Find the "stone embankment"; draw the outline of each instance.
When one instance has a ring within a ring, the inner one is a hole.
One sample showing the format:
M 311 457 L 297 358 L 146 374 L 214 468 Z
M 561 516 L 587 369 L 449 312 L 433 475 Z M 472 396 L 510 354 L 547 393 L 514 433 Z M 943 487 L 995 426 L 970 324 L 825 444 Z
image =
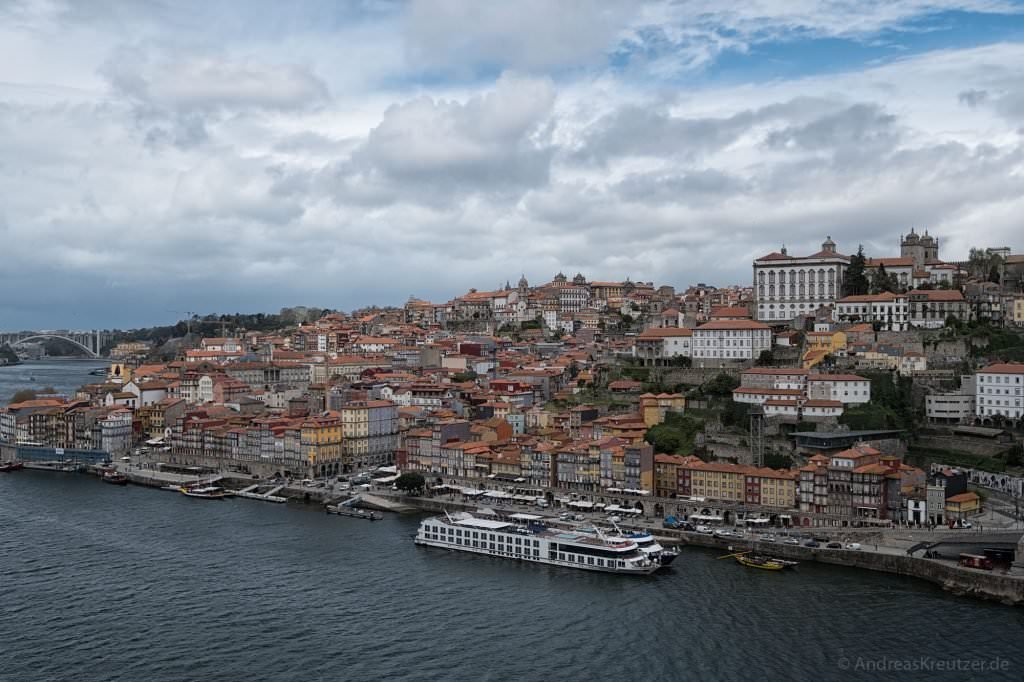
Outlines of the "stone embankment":
M 932 582 L 955 594 L 998 601 L 1010 605 L 1024 605 L 1024 576 L 962 567 L 950 562 L 913 557 L 896 553 L 874 551 L 818 548 L 772 543 L 757 543 L 758 551 L 785 559 L 825 563 L 909 576 Z M 669 530 L 659 532 L 685 544 L 728 551 L 753 548 L 753 542 L 739 538 L 720 538 L 709 535 Z

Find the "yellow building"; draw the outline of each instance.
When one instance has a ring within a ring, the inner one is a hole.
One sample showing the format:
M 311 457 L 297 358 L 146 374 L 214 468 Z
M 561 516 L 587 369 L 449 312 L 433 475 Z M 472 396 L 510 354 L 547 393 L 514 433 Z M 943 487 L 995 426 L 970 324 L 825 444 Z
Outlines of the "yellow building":
M 963 519 L 968 515 L 976 513 L 980 511 L 980 498 L 975 492 L 966 492 L 946 498 L 945 505 L 945 513 L 947 519 Z
M 677 467 L 678 482 L 678 494 L 709 498 L 714 500 L 734 502 L 784 509 L 794 508 L 796 504 L 797 481 L 798 471 L 777 470 L 726 463 L 707 463 L 691 460 Z
M 319 476 L 336 474 L 340 472 L 342 453 L 343 431 L 341 422 L 336 413 L 325 413 L 327 415 L 308 419 L 302 423 L 300 433 L 300 443 L 304 458 L 315 475 Z
M 668 497 L 678 493 L 678 469 L 687 463 L 686 457 L 658 453 L 655 457 L 655 487 L 656 495 L 660 497 Z
M 822 361 L 825 356 L 847 349 L 847 337 L 845 332 L 839 331 L 829 332 L 808 332 L 805 337 L 805 350 L 803 358 L 803 369 L 809 369 Z
M 651 427 L 663 423 L 668 412 L 674 412 L 683 413 L 685 408 L 685 397 L 680 394 L 670 394 L 664 393 L 657 395 L 648 393 L 640 396 L 640 410 L 643 420 L 647 427 Z
M 1014 325 L 1020 327 L 1024 327 L 1024 296 L 1016 296 L 1013 301 L 1011 308 L 1011 320 Z

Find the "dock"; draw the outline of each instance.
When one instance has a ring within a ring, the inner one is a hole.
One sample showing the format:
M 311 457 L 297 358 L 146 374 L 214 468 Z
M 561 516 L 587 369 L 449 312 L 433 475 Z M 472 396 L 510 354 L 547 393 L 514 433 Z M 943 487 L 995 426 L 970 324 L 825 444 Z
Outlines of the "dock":
M 359 518 L 372 521 L 382 520 L 383 516 L 377 512 L 369 511 L 343 505 L 327 505 L 325 508 L 327 513 L 355 518 Z
M 261 486 L 257 484 L 235 492 L 235 496 L 253 500 L 277 503 L 284 503 L 288 501 L 286 497 L 276 495 L 276 493 L 280 492 L 284 486 L 277 486 L 270 489 L 266 492 L 258 492 Z

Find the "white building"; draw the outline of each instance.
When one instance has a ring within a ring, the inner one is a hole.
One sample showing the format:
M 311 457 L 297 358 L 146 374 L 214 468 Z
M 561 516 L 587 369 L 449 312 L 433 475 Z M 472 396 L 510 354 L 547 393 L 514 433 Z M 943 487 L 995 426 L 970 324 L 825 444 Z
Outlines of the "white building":
M 1024 418 L 1024 363 L 996 363 L 978 371 L 976 377 L 976 414 L 979 418 L 986 419 L 996 416 L 1002 416 L 1009 419 L 1018 420 Z
M 696 360 L 756 360 L 763 351 L 772 349 L 772 334 L 770 326 L 751 320 L 716 320 L 704 324 L 693 330 L 692 347 L 692 357 Z
M 588 287 L 582 286 L 568 286 L 558 289 L 559 308 L 563 312 L 578 312 L 584 309 L 589 303 L 589 299 L 590 293 Z
M 822 245 L 822 250 L 810 256 L 789 256 L 785 248 L 757 259 L 753 262 L 756 319 L 771 322 L 783 322 L 791 320 L 802 314 L 812 314 L 822 306 L 833 304 L 841 292 L 846 270 L 849 264 L 849 257 L 838 253 L 834 242 L 828 237 Z
M 665 327 L 667 328 L 651 328 L 644 331 L 634 339 L 633 356 L 657 365 L 657 360 L 669 360 L 676 357 L 692 357 L 693 329 L 684 328 Z
M 880 266 L 884 266 L 885 273 L 894 277 L 901 288 L 905 290 L 914 288 L 914 281 L 915 263 L 913 257 L 898 257 L 894 258 L 865 258 L 865 271 L 869 281 L 873 278 Z
M 870 402 L 871 396 L 871 390 L 870 380 L 860 376 L 849 374 L 820 374 L 807 376 L 808 397 L 812 400 L 838 401 L 845 405 L 852 404 L 861 404 Z
M 967 393 L 944 393 L 942 394 L 930 394 L 925 397 L 926 420 L 933 423 L 969 423 L 975 415 L 975 396 Z
M 113 410 L 98 422 L 100 433 L 100 449 L 108 453 L 113 457 L 125 455 L 131 450 L 133 433 L 132 428 L 132 412 L 128 410 Z
M 848 296 L 837 301 L 833 311 L 833 319 L 837 322 L 863 322 L 872 323 L 879 322 L 881 331 L 905 331 L 909 328 L 908 307 L 908 299 L 906 295 L 884 292 L 879 294 Z

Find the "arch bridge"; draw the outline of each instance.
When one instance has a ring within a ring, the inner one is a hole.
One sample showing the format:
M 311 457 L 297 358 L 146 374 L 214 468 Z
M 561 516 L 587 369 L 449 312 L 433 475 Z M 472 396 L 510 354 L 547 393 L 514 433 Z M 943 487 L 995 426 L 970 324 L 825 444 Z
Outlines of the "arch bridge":
M 90 357 L 99 357 L 107 337 L 106 333 L 98 330 L 83 331 L 56 330 L 52 331 L 36 331 L 4 332 L 0 333 L 0 346 L 9 345 L 14 349 L 32 342 L 50 339 L 56 339 L 68 342 L 81 350 Z

